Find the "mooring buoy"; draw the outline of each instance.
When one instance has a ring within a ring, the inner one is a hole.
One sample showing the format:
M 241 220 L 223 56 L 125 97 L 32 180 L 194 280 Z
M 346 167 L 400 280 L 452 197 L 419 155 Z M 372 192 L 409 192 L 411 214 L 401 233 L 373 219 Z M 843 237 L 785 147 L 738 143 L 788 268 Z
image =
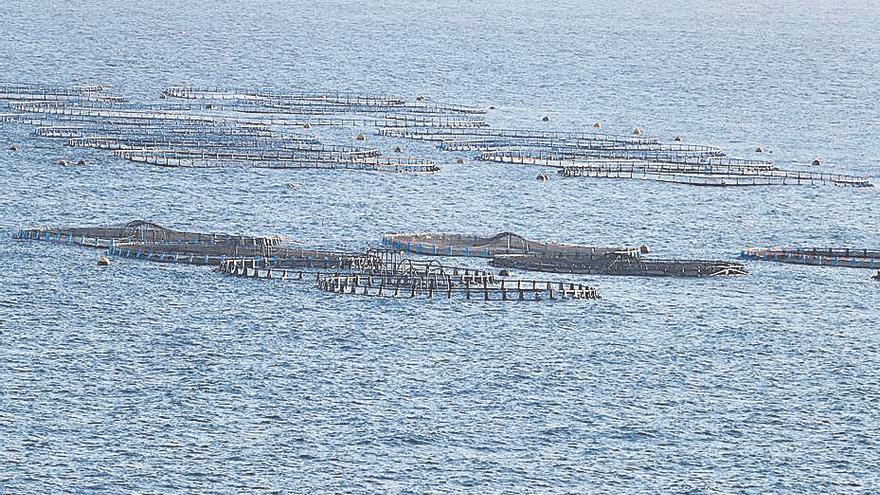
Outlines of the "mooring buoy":
M 645 244 L 642 244 L 639 248 L 639 252 L 642 254 L 649 254 L 651 251 L 649 246 Z
M 675 136 L 674 139 L 675 142 L 683 142 L 683 140 L 682 136 Z
M 821 163 L 820 159 L 817 158 L 813 160 L 812 163 L 813 166 L 820 166 L 821 164 Z
M 310 129 L 312 127 L 310 123 L 306 122 L 303 126 L 304 129 Z
M 643 130 L 639 127 L 636 127 L 633 131 L 633 135 L 641 135 L 643 134 Z
M 456 162 L 458 164 L 465 164 L 465 162 L 464 158 L 458 158 Z
M 600 122 L 597 122 L 593 124 L 594 129 L 595 128 L 602 128 L 603 126 L 604 125 Z
M 544 116 L 542 119 L 543 122 L 549 122 L 550 119 L 549 116 Z
M 758 153 L 764 153 L 765 151 L 764 147 L 760 145 L 759 145 L 755 148 L 755 152 Z
M 496 108 L 495 106 L 491 106 L 491 105 L 487 108 L 490 110 L 495 110 Z
M 503 277 L 507 277 L 511 276 L 511 272 L 510 271 L 506 269 L 503 269 L 498 272 L 498 275 Z
M 65 167 L 69 166 L 69 162 L 68 161 L 64 159 L 60 159 L 58 162 L 58 165 L 65 166 Z
M 79 159 L 76 164 L 80 166 L 84 166 L 88 163 L 83 159 Z
M 541 173 L 535 178 L 539 181 L 547 181 L 550 179 L 549 175 L 545 173 Z
M 111 262 L 110 258 L 106 256 L 101 256 L 98 260 L 98 265 L 101 266 L 109 266 Z
M 402 147 L 398 146 L 394 148 L 394 152 L 400 153 L 404 152 L 403 151 Z
M 365 135 L 362 133 L 358 133 L 355 138 L 356 140 L 361 141 L 365 141 L 366 139 Z

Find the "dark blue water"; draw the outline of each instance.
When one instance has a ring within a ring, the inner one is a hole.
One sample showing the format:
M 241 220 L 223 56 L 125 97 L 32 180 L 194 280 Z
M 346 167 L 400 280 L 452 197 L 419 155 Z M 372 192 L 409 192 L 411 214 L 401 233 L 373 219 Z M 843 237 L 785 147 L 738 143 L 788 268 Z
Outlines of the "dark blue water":
M 95 266 L 96 253 L 69 247 L 13 242 L 11 231 L 34 224 L 96 224 L 146 218 L 178 228 L 260 234 L 279 233 L 316 245 L 361 248 L 390 231 L 513 231 L 535 238 L 599 244 L 648 244 L 661 256 L 729 258 L 750 245 L 843 245 L 878 248 L 878 190 L 821 187 L 714 189 L 630 181 L 534 180 L 537 169 L 456 160 L 426 144 L 403 143 L 409 154 L 436 158 L 444 172 L 428 176 L 245 170 L 164 170 L 85 153 L 91 166 L 65 169 L 55 163 L 76 153 L 54 142 L 33 140 L 27 127 L 3 126 L 1 144 L 19 143 L 24 151 L 0 154 L 0 493 L 532 492 L 549 493 L 877 493 L 880 489 L 880 288 L 867 271 L 751 263 L 746 278 L 695 280 L 586 277 L 606 297 L 599 302 L 542 304 L 383 300 L 325 295 L 296 284 L 231 279 L 204 269 L 117 259 L 109 270 Z M 216 4 L 212 2 L 89 2 L 88 6 L 13 0 L 2 9 L 0 79 L 29 82 L 110 82 L 123 94 L 151 100 L 170 83 L 379 91 L 499 107 L 490 117 L 494 125 L 583 130 L 600 120 L 610 132 L 628 133 L 638 125 L 654 136 L 721 145 L 735 155 L 751 157 L 757 143 L 766 146 L 780 165 L 804 168 L 819 156 L 829 171 L 877 177 L 880 124 L 880 6 L 875 2 L 640 2 L 630 5 L 576 2 L 401 2 Z M 329 141 L 350 142 L 357 129 L 313 130 Z M 390 145 L 370 134 L 370 144 Z

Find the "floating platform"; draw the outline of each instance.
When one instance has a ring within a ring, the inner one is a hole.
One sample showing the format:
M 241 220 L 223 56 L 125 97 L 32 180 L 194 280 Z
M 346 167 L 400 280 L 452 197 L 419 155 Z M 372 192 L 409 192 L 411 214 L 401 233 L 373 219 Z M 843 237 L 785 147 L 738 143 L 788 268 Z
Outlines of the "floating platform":
M 755 247 L 742 250 L 740 255 L 742 259 L 766 261 L 804 265 L 880 269 L 880 250 L 845 248 L 762 248 Z
M 530 240 L 511 232 L 505 232 L 490 236 L 483 236 L 467 234 L 401 233 L 384 235 L 383 240 L 384 246 L 410 253 L 435 256 L 456 256 L 490 258 L 503 254 L 546 254 L 550 255 L 563 254 L 577 256 L 585 256 L 616 253 L 638 256 L 641 248 L 627 247 L 603 247 L 536 241 Z

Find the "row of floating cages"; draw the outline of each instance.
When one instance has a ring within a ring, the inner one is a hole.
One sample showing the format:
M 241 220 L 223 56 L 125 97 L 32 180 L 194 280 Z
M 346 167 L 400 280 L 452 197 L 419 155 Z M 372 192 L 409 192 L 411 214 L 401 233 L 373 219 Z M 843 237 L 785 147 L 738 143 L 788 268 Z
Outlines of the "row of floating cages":
M 552 131 L 525 129 L 501 129 L 488 127 L 482 128 L 449 128 L 440 126 L 421 129 L 380 128 L 379 133 L 384 136 L 418 140 L 445 142 L 452 142 L 470 139 L 494 139 L 535 141 L 540 140 L 555 142 L 583 142 L 588 143 L 599 141 L 636 144 L 641 143 L 658 143 L 656 138 L 640 136 L 628 136 L 590 132 Z
M 484 138 L 441 141 L 437 148 L 443 151 L 473 151 L 492 152 L 510 149 L 524 149 L 535 148 L 551 150 L 562 152 L 580 153 L 584 150 L 626 150 L 671 151 L 709 156 L 721 156 L 721 150 L 714 147 L 695 145 L 671 145 L 654 142 L 634 143 L 604 139 L 585 138 L 572 140 L 559 140 L 552 138 L 527 137 L 525 138 Z
M 30 100 L 43 99 L 50 100 L 72 98 L 113 98 L 106 92 L 111 89 L 111 85 L 101 84 L 63 85 L 36 83 L 22 83 L 0 82 L 0 100 Z
M 746 273 L 745 267 L 740 263 L 717 260 L 669 260 L 645 258 L 641 256 L 650 252 L 648 246 L 632 247 L 604 247 L 532 241 L 508 232 L 490 236 L 483 236 L 464 234 L 389 234 L 383 237 L 383 243 L 390 248 L 425 255 L 479 257 L 491 259 L 490 264 L 500 268 L 575 274 L 589 274 L 697 277 L 723 275 L 737 275 Z
M 168 98 L 215 100 L 276 100 L 326 102 L 337 102 L 343 104 L 372 104 L 382 106 L 398 106 L 406 103 L 404 98 L 380 94 L 370 94 L 348 91 L 280 91 L 272 89 L 238 89 L 230 88 L 182 86 L 172 86 L 163 90 L 161 95 Z
M 437 116 L 478 115 L 485 113 L 479 110 L 445 104 L 410 104 L 390 107 L 373 105 L 357 104 L 346 105 L 335 103 L 313 102 L 308 104 L 301 102 L 286 102 L 247 100 L 221 100 L 222 103 L 192 104 L 188 105 L 194 110 L 201 109 L 247 113 L 310 115 L 370 114 L 383 114 L 406 113 Z
M 196 138 L 185 136 L 167 137 L 146 136 L 136 137 L 93 136 L 68 139 L 68 146 L 116 150 L 169 149 L 179 150 L 183 153 L 188 150 L 210 152 L 216 149 L 223 149 L 219 153 L 233 153 L 244 156 L 248 159 L 255 157 L 259 159 L 278 159 L 289 154 L 315 154 L 319 157 L 325 154 L 335 154 L 350 158 L 380 157 L 380 150 L 373 148 L 367 148 L 342 145 L 332 145 L 296 140 L 250 139 L 235 138 L 231 139 L 208 139 L 204 136 Z
M 198 113 L 175 110 L 101 107 L 86 105 L 67 105 L 56 102 L 38 101 L 40 102 L 11 102 L 9 106 L 17 115 L 28 114 L 43 114 L 63 117 L 69 120 L 112 120 L 133 125 L 160 121 L 203 125 L 208 123 L 305 127 L 309 126 L 367 126 L 385 128 L 403 128 L 414 127 L 433 128 L 437 127 L 450 128 L 479 128 L 489 126 L 484 120 L 470 117 L 435 116 L 428 114 L 390 114 L 373 117 L 342 116 L 336 117 L 320 117 L 287 115 L 270 112 L 246 118 L 236 116 L 232 114 L 208 113 Z
M 735 169 L 729 166 L 723 169 L 693 170 L 676 163 L 648 162 L 635 165 L 608 160 L 597 160 L 563 167 L 559 172 L 563 177 L 645 180 L 686 185 L 714 187 L 786 186 L 801 186 L 808 185 L 815 186 L 828 185 L 863 188 L 873 186 L 868 178 L 836 174 L 783 170 L 763 170 Z
M 86 123 L 78 125 L 57 125 L 39 126 L 34 129 L 33 134 L 40 137 L 57 138 L 114 137 L 138 136 L 149 137 L 159 137 L 198 136 L 203 135 L 214 136 L 247 137 L 251 138 L 260 137 L 280 139 L 294 139 L 306 141 L 318 142 L 317 138 L 307 135 L 281 134 L 273 131 L 267 126 L 215 125 L 210 124 L 202 126 L 164 126 L 160 125 L 131 127 L 122 125 L 113 125 L 95 122 L 90 124 Z
M 639 159 L 647 161 L 669 161 L 690 160 L 706 158 L 720 158 L 725 155 L 717 148 L 707 147 L 700 149 L 693 145 L 688 149 L 674 145 L 653 145 L 643 145 L 576 147 L 553 146 L 542 149 L 505 149 L 494 151 L 484 151 L 476 158 L 483 161 L 489 161 L 550 166 L 558 168 L 562 167 L 559 162 L 573 161 L 581 159 Z
M 220 244 L 242 246 L 276 247 L 285 244 L 285 239 L 280 236 L 254 236 L 219 233 L 209 233 L 175 230 L 144 220 L 135 220 L 123 224 L 104 226 L 82 227 L 36 227 L 19 230 L 13 237 L 17 239 L 38 240 L 70 244 L 79 244 L 91 246 L 97 243 L 107 246 L 111 243 L 140 242 L 201 245 L 216 245 Z
M 566 177 L 575 177 L 648 180 L 691 185 L 714 186 L 824 185 L 832 185 L 856 187 L 869 187 L 873 184 L 866 178 L 837 174 L 777 169 L 771 162 L 743 160 L 720 157 L 699 158 L 688 156 L 669 157 L 648 151 L 629 154 L 613 152 L 596 151 L 596 157 L 578 158 L 557 152 L 540 150 L 508 150 L 481 153 L 479 160 L 558 168 L 560 174 Z
M 334 293 L 381 297 L 406 298 L 424 297 L 429 298 L 459 298 L 489 301 L 535 301 L 561 299 L 582 300 L 593 300 L 601 298 L 597 289 L 580 283 L 527 280 L 501 280 L 493 284 L 472 284 L 454 280 L 450 277 L 425 280 L 379 275 L 334 275 L 319 276 L 318 287 L 325 291 Z
M 446 266 L 435 260 L 423 260 L 410 258 L 402 251 L 379 249 L 371 249 L 364 252 L 331 252 L 296 249 L 282 249 L 272 252 L 271 256 L 229 257 L 224 262 L 221 271 L 239 271 L 246 268 L 253 269 L 286 269 L 303 267 L 300 261 L 321 261 L 334 262 L 324 267 L 347 273 L 354 273 L 393 276 L 417 279 L 426 279 L 450 276 L 470 284 L 495 283 L 497 276 L 487 271 L 468 267 Z
M 273 90 L 244 90 L 213 88 L 194 88 L 185 86 L 169 87 L 162 92 L 163 96 L 183 99 L 229 101 L 236 103 L 295 111 L 309 107 L 316 107 L 332 111 L 377 112 L 398 111 L 402 110 L 423 113 L 452 114 L 485 114 L 488 109 L 453 104 L 433 102 L 423 96 L 410 99 L 398 96 L 335 91 L 325 92 L 318 91 L 288 92 Z
M 163 149 L 125 149 L 113 151 L 114 156 L 132 161 L 168 167 L 201 168 L 210 168 L 232 166 L 246 166 L 254 168 L 293 169 L 331 169 L 407 173 L 433 173 L 441 170 L 434 161 L 415 158 L 360 157 L 349 154 L 329 153 L 303 153 L 256 150 L 251 151 L 180 149 L 169 150 Z
M 833 266 L 859 268 L 880 269 L 880 250 L 868 249 L 846 248 L 782 248 L 778 247 L 770 248 L 762 248 L 756 247 L 745 249 L 740 253 L 740 257 L 744 259 L 817 266 Z
M 383 236 L 382 244 L 390 248 L 417 254 L 437 256 L 456 256 L 490 258 L 502 254 L 537 254 L 583 256 L 596 256 L 614 253 L 638 256 L 649 251 L 648 246 L 632 247 L 611 246 L 607 247 L 537 241 L 530 240 L 511 232 L 504 232 L 491 236 L 451 233 L 396 233 Z
M 624 254 L 610 253 L 605 255 L 593 256 L 554 255 L 540 254 L 501 254 L 494 257 L 489 262 L 492 266 L 509 269 L 571 274 L 594 274 L 624 276 L 694 277 L 707 277 L 743 275 L 747 273 L 745 266 L 740 263 L 721 260 L 699 260 L 655 259 L 632 256 Z
M 645 155 L 636 157 L 614 156 L 615 152 L 606 153 L 613 156 L 576 157 L 566 154 L 556 152 L 536 150 L 507 150 L 481 153 L 478 160 L 514 164 L 531 165 L 555 168 L 565 171 L 570 169 L 575 176 L 578 169 L 589 170 L 630 172 L 635 171 L 682 173 L 735 174 L 771 172 L 778 170 L 772 162 L 718 157 L 667 156 L 663 155 L 657 156 L 651 151 L 633 153 Z

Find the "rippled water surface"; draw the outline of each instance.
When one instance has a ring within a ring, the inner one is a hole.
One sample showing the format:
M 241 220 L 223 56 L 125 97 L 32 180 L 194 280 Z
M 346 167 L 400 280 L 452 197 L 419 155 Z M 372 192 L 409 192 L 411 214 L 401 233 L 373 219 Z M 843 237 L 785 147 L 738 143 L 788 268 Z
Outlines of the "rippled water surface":
M 649 244 L 659 256 L 733 258 L 744 246 L 785 244 L 878 247 L 878 191 L 830 187 L 721 189 L 626 181 L 534 180 L 536 169 L 456 160 L 425 145 L 405 143 L 408 153 L 436 158 L 444 172 L 427 176 L 247 170 L 165 170 L 91 155 L 89 167 L 61 168 L 56 161 L 75 152 L 29 136 L 29 128 L 4 125 L 0 144 L 20 143 L 24 150 L 0 155 L 0 493 L 532 492 L 537 493 L 874 493 L 880 490 L 880 288 L 867 271 L 751 263 L 746 278 L 693 280 L 582 277 L 603 293 L 601 302 L 536 304 L 387 300 L 322 295 L 301 285 L 232 279 L 193 266 L 161 266 L 119 258 L 109 269 L 96 267 L 94 251 L 10 240 L 11 231 L 34 224 L 96 224 L 147 218 L 173 227 L 255 234 L 281 233 L 316 245 L 362 248 L 391 231 L 514 231 L 533 238 L 600 244 Z M 679 134 L 749 157 L 763 143 L 782 166 L 804 167 L 820 156 L 829 170 L 877 178 L 880 125 L 880 6 L 875 2 L 637 2 L 403 2 L 218 4 L 214 2 L 91 2 L 87 5 L 12 0 L 2 11 L 0 79 L 29 82 L 107 81 L 124 94 L 150 100 L 170 83 L 379 91 L 499 107 L 490 117 L 494 125 L 583 130 L 601 120 L 610 132 L 628 133 L 636 125 L 665 140 Z M 355 129 L 314 131 L 347 143 Z M 296 191 L 284 186 L 290 179 L 305 184 Z

